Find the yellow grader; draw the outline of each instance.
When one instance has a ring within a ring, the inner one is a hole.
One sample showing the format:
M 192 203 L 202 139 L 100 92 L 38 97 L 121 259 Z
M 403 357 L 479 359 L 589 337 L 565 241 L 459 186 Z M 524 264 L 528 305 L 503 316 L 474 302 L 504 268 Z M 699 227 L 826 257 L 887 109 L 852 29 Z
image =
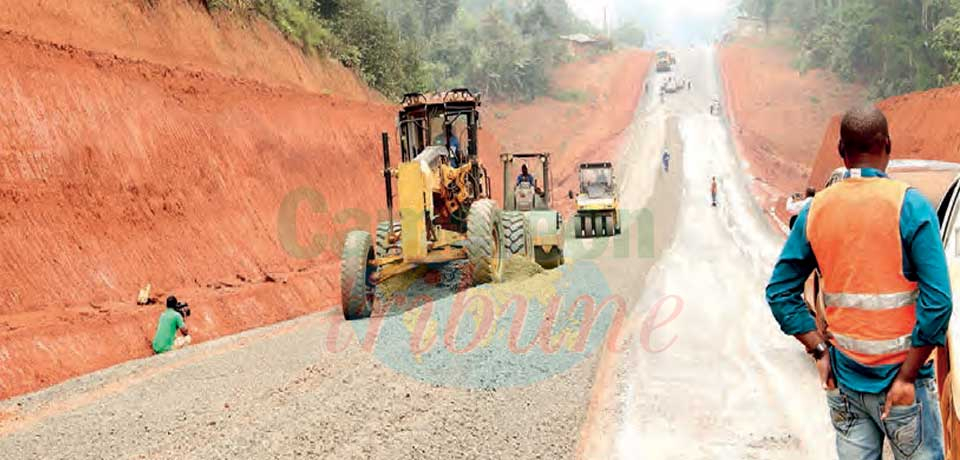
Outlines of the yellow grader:
M 490 197 L 490 178 L 478 159 L 478 138 L 480 97 L 465 89 L 456 89 L 438 95 L 406 94 L 397 119 L 401 152 L 398 167 L 391 168 L 388 134 L 383 134 L 384 179 L 389 220 L 380 224 L 374 236 L 365 231 L 352 231 L 346 237 L 341 259 L 341 295 L 343 315 L 348 320 L 367 318 L 373 314 L 377 285 L 388 279 L 425 265 L 434 266 L 460 260 L 468 262 L 462 272 L 469 285 L 474 285 L 499 280 L 502 268 L 499 209 Z M 398 219 L 394 219 L 393 179 L 397 181 Z M 456 133 L 458 129 L 467 136 L 465 152 L 461 148 Z

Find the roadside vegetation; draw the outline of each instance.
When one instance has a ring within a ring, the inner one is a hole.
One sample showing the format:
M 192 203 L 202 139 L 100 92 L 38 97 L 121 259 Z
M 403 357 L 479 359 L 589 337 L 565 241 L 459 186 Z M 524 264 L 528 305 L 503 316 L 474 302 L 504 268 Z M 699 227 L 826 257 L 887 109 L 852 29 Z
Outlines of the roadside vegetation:
M 393 98 L 410 91 L 429 91 L 454 87 L 468 87 L 492 96 L 514 100 L 529 100 L 549 93 L 549 69 L 566 59 L 566 47 L 558 38 L 565 34 L 591 32 L 590 25 L 576 18 L 564 0 L 535 0 L 524 2 L 497 0 L 205 0 L 208 9 L 259 14 L 272 22 L 290 40 L 309 52 L 331 57 L 354 69 L 370 85 Z M 642 39 L 642 31 L 629 30 L 631 40 Z
M 801 69 L 822 68 L 829 69 L 847 80 L 866 84 L 874 97 L 883 97 L 960 83 L 960 0 L 746 0 L 744 4 L 746 11 L 765 20 L 768 24 L 773 21 L 788 23 L 795 31 L 800 51 L 798 64 Z

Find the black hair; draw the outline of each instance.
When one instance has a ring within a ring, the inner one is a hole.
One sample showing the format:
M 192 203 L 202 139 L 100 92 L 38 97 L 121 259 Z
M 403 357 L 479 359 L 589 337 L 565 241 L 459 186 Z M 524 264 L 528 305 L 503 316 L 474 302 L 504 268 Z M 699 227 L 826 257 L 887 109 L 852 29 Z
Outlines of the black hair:
M 844 116 L 841 122 L 839 147 L 840 155 L 844 157 L 850 154 L 877 153 L 883 148 L 888 154 L 890 150 L 889 132 L 887 119 L 879 109 L 871 105 L 849 110 Z
M 816 193 L 816 189 L 812 187 L 808 187 L 806 190 L 806 196 L 809 197 L 814 197 Z

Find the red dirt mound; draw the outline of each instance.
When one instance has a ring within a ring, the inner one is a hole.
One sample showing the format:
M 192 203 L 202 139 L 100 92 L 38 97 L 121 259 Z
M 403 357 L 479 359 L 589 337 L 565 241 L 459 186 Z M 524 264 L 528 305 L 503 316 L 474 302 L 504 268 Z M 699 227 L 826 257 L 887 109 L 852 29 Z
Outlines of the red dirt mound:
M 782 218 L 786 218 L 783 204 L 787 195 L 803 190 L 808 180 L 811 163 L 820 144 L 822 131 L 833 115 L 863 101 L 865 94 L 861 88 L 840 82 L 830 74 L 820 71 L 812 71 L 802 75 L 791 65 L 795 52 L 778 43 L 787 43 L 791 38 L 786 32 L 774 30 L 769 36 L 741 38 L 720 48 L 719 56 L 728 104 L 727 109 L 738 146 L 738 150 L 750 164 L 750 172 L 755 178 L 755 193 L 765 210 L 774 207 Z
M 638 50 L 624 50 L 568 64 L 558 69 L 553 77 L 553 97 L 540 98 L 529 104 L 493 104 L 487 115 L 487 122 L 494 130 L 508 152 L 553 152 L 554 202 L 559 209 L 565 212 L 571 211 L 574 204 L 565 198 L 566 191 L 576 189 L 578 163 L 586 161 L 613 160 L 619 148 L 623 133 L 633 120 L 637 106 L 643 94 L 643 84 L 652 60 L 652 53 Z
M 911 159 L 923 159 L 960 162 L 960 134 L 955 127 L 960 120 L 960 85 L 947 88 L 898 96 L 880 102 L 878 106 L 888 118 L 893 148 L 892 158 Z M 843 165 L 837 153 L 837 140 L 839 136 L 840 117 L 839 113 L 832 119 L 824 134 L 819 152 L 813 165 L 810 184 L 817 187 L 822 187 L 832 170 Z

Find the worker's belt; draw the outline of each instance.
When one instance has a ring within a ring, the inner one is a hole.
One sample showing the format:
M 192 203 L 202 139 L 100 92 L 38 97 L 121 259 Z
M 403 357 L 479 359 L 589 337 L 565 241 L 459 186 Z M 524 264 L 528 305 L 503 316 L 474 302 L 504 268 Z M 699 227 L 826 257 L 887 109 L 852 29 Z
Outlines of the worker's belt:
M 824 305 L 833 307 L 854 308 L 871 311 L 893 309 L 915 304 L 918 296 L 918 290 L 886 294 L 862 294 L 840 293 L 824 293 Z

